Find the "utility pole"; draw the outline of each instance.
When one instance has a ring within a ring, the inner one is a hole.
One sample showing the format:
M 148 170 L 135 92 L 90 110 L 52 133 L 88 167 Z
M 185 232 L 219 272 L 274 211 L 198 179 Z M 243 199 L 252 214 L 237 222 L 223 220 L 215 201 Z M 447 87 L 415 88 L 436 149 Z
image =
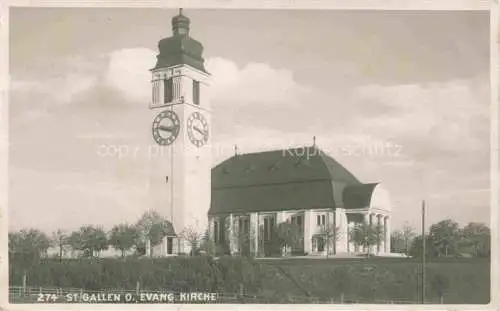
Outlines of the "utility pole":
M 421 276 L 421 303 L 425 305 L 425 292 L 426 276 L 425 272 L 426 272 L 426 246 L 425 225 L 425 201 L 426 200 L 422 201 L 422 246 L 421 271 L 422 275 Z

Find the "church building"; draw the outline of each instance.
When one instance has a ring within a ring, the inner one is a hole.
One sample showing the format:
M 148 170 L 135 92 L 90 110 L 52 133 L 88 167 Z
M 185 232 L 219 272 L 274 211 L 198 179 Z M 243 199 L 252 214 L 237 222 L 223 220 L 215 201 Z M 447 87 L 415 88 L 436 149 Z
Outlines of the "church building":
M 340 164 L 314 145 L 307 147 L 235 155 L 221 163 L 212 169 L 212 197 L 209 215 L 209 222 L 213 239 L 217 245 L 226 245 L 230 253 L 250 253 L 260 256 L 272 256 L 277 249 L 272 242 L 278 226 L 283 223 L 296 224 L 300 232 L 297 254 L 320 255 L 347 253 L 366 252 L 349 240 L 349 234 L 354 226 L 362 222 L 380 226 L 383 236 L 370 252 L 379 254 L 390 253 L 390 221 L 391 205 L 388 193 L 379 183 L 364 184 Z M 330 238 L 325 238 L 329 231 Z M 336 237 L 331 236 L 336 232 Z
M 315 145 L 306 147 L 246 154 L 237 154 L 212 168 L 211 155 L 211 106 L 206 92 L 210 84 L 211 76 L 205 69 L 202 44 L 190 36 L 190 21 L 181 11 L 172 20 L 173 35 L 160 40 L 158 44 L 159 52 L 156 63 L 151 70 L 151 82 L 152 96 L 149 105 L 151 121 L 148 132 L 158 152 L 150 155 L 149 208 L 158 212 L 169 221 L 169 231 L 163 241 L 153 247 L 155 256 L 163 256 L 190 253 L 192 244 L 189 238 L 207 231 L 216 244 L 227 253 L 250 253 L 260 256 L 272 256 L 276 251 L 275 239 L 277 230 L 290 223 L 299 233 L 290 253 L 317 255 L 362 251 L 349 240 L 349 233 L 352 227 L 363 222 L 379 225 L 383 232 L 383 237 L 372 251 L 380 254 L 390 252 L 390 223 L 391 203 L 387 192 L 377 183 L 363 183 L 336 161 Z M 325 237 L 330 228 L 335 228 L 336 236 L 333 240 Z

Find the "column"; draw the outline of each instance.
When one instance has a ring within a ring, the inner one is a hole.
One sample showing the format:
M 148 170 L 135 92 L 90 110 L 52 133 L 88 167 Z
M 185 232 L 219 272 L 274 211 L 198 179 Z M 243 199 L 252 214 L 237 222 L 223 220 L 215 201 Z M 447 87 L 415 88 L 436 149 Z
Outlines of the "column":
M 364 215 L 364 220 L 367 225 L 371 225 L 371 216 L 370 212 L 366 212 Z M 368 251 L 366 246 L 362 246 L 362 251 L 365 252 L 370 251 L 368 248 Z
M 158 104 L 157 95 L 157 83 L 156 78 L 153 77 L 154 80 L 152 82 L 152 102 L 153 106 Z
M 384 250 L 386 253 L 390 253 L 390 231 L 389 216 L 385 216 L 384 219 L 384 237 L 385 241 Z
M 162 104 L 161 99 L 160 86 L 162 82 L 160 81 L 162 80 L 156 80 L 155 83 L 155 94 L 156 92 L 155 98 L 157 106 Z
M 338 252 L 347 252 L 348 244 L 347 246 L 348 240 L 348 235 L 347 220 L 345 212 L 345 210 L 341 208 L 336 208 L 334 213 L 335 225 L 335 226 L 339 228 L 337 232 L 339 236 L 337 241 L 336 250 Z
M 382 231 L 382 234 L 380 235 L 380 239 L 377 244 L 377 253 L 379 253 L 383 251 L 384 250 L 383 246 L 382 246 L 385 240 L 385 236 Z M 378 214 L 376 215 L 377 221 L 377 228 L 380 230 L 383 230 L 381 222 L 381 219 L 382 215 Z
M 281 212 L 276 212 L 276 225 L 278 225 L 283 222 L 285 221 L 285 214 L 282 210 Z
M 338 235 L 338 230 L 337 232 L 335 231 L 338 226 L 336 223 L 335 215 L 333 211 L 331 213 L 330 210 L 327 214 L 327 224 L 330 228 L 333 234 L 329 239 L 328 243 L 330 244 L 329 246 L 329 250 L 330 254 L 336 254 L 337 250 L 337 238 L 335 235 L 336 232 Z
M 250 252 L 256 256 L 258 255 L 258 251 L 259 231 L 259 214 L 257 213 L 251 213 L 250 216 L 250 236 L 252 240 L 250 247 L 251 247 Z
M 312 242 L 311 237 L 312 223 L 314 220 L 312 216 L 312 211 L 307 209 L 304 213 L 304 252 L 308 254 L 311 254 L 312 250 Z
M 181 76 L 177 76 L 179 77 L 175 77 L 171 78 L 174 80 L 172 81 L 173 87 L 173 96 L 174 100 L 178 100 L 183 96 L 182 91 L 182 83 Z
M 181 98 L 181 96 L 184 100 L 184 102 L 192 103 L 192 91 L 191 93 L 192 87 L 192 79 L 187 76 L 181 76 L 177 77 L 179 80 L 179 101 Z
M 238 252 L 239 254 L 240 250 L 240 239 L 241 237 L 239 229 L 239 222 L 240 216 L 234 216 L 233 214 L 231 226 L 232 230 L 232 242 L 231 253 Z
M 282 211 L 275 213 L 275 229 L 277 229 L 280 224 L 285 221 L 285 213 Z M 286 252 L 286 250 L 287 249 L 283 248 L 280 250 L 282 255 L 285 256 Z
M 234 219 L 233 214 L 229 214 L 226 219 L 225 222 L 226 222 L 225 225 L 227 233 L 227 241 L 229 245 L 229 250 L 231 253 L 235 252 L 234 248 L 235 244 L 234 239 Z

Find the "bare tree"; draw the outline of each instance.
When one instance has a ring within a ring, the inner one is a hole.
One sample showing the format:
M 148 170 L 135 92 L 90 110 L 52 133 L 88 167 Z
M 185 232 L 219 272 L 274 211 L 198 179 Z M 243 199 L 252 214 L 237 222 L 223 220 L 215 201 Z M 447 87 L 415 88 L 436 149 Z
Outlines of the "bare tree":
M 302 237 L 302 233 L 300 232 L 300 228 L 297 224 L 293 224 L 288 222 L 282 222 L 277 226 L 276 235 L 278 239 L 278 243 L 282 249 L 284 246 L 285 248 L 290 247 L 293 249 L 297 248 L 300 242 Z
M 63 254 L 65 248 L 68 244 L 68 235 L 63 230 L 59 229 L 53 232 L 52 233 L 52 243 L 59 248 L 59 256 L 60 260 L 62 260 Z
M 409 255 L 410 248 L 413 240 L 416 236 L 416 234 L 415 229 L 406 222 L 405 223 L 401 232 L 404 245 L 404 251 L 405 255 Z
M 194 255 L 198 253 L 199 251 L 199 247 L 203 238 L 203 234 L 199 232 L 197 232 L 194 228 L 190 227 L 186 227 L 181 233 L 181 237 L 185 239 L 189 243 L 191 248 L 190 255 Z

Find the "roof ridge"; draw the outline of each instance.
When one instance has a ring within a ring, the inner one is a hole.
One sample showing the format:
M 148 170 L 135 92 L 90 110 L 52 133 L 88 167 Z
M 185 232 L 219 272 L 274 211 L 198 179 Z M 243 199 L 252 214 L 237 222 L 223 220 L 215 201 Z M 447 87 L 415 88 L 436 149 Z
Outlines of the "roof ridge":
M 239 153 L 236 156 L 240 156 L 256 154 L 268 153 L 284 151 L 290 150 L 305 149 L 311 149 L 313 148 L 318 150 L 322 153 L 324 153 L 325 152 L 316 146 L 311 146 L 303 145 L 305 146 L 301 146 L 286 148 L 284 148 L 269 150 L 256 151 L 245 153 Z M 233 155 L 233 156 L 231 158 L 235 156 Z

